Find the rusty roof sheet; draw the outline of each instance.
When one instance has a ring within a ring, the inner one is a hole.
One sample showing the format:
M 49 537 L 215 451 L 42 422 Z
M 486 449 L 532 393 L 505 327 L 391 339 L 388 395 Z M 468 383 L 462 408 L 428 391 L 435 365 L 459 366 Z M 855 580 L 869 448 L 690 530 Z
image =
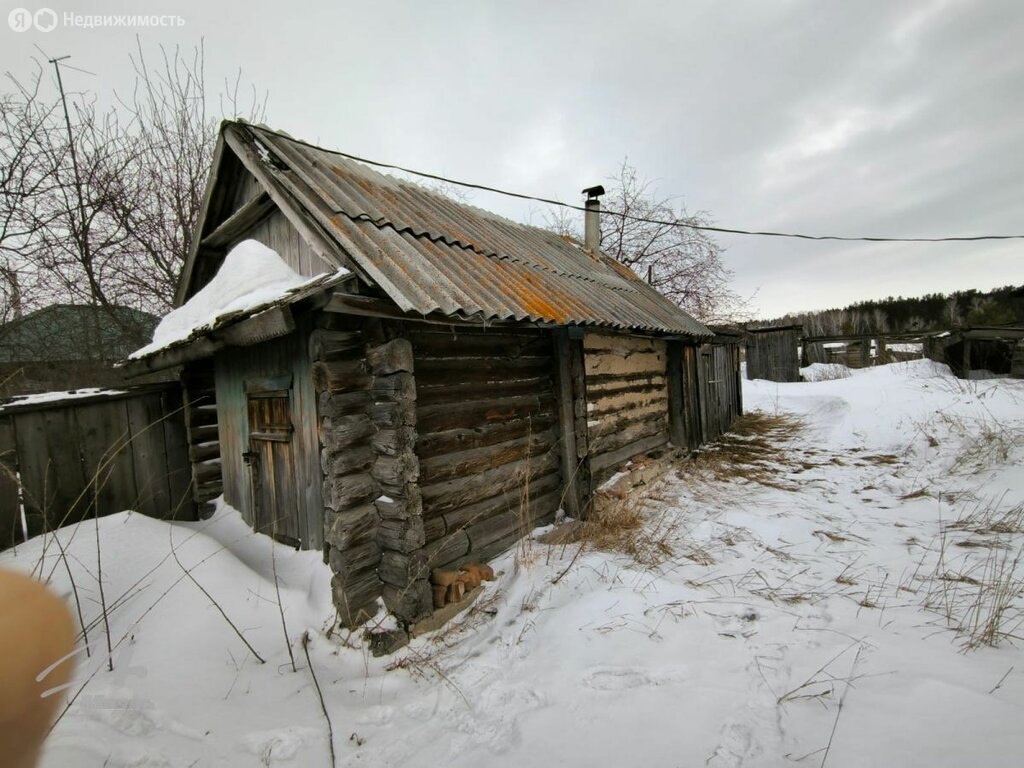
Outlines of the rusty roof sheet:
M 342 249 L 347 256 L 403 310 L 493 320 L 511 320 L 600 326 L 710 337 L 709 330 L 614 259 L 584 251 L 577 242 L 542 229 L 521 224 L 386 175 L 340 155 L 247 123 L 230 123 L 226 128 L 251 145 L 264 160 L 266 171 Z

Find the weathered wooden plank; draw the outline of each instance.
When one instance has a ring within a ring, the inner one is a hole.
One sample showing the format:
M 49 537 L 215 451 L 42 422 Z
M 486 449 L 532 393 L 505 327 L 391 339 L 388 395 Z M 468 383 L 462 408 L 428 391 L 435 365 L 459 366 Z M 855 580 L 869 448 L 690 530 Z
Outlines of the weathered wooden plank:
M 588 356 L 594 353 L 600 354 L 605 353 L 617 354 L 622 356 L 631 354 L 658 351 L 665 342 L 655 338 L 616 333 L 589 331 L 585 334 L 583 341 L 585 351 Z
M 221 464 L 219 460 L 212 460 L 214 461 L 204 462 L 193 465 L 193 473 L 197 483 L 202 484 L 220 480 L 222 473 Z
M 381 519 L 377 534 L 377 538 L 384 551 L 393 551 L 408 554 L 422 549 L 426 542 L 424 523 L 423 518 L 419 516 L 411 516 L 405 519 Z
M 426 545 L 423 551 L 427 559 L 429 568 L 441 567 L 469 551 L 470 545 L 468 536 L 464 530 L 460 529 L 447 534 L 444 538 Z
M 421 516 L 423 512 L 423 502 L 418 485 L 412 485 L 405 489 L 405 496 L 393 496 L 382 495 L 374 501 L 375 506 L 382 519 L 404 520 L 410 517 Z
M 0 418 L 0 552 L 23 540 L 21 527 L 19 498 L 19 484 L 17 480 L 17 450 L 13 417 Z
M 469 333 L 459 329 L 456 333 L 441 331 L 420 331 L 411 333 L 410 338 L 418 358 L 440 358 L 490 356 L 508 358 L 550 354 L 550 342 L 545 333 L 537 332 L 512 333 L 507 331 L 489 331 L 474 333 Z
M 465 504 L 473 503 L 483 497 L 503 492 L 522 485 L 527 473 L 531 475 L 540 475 L 558 467 L 559 462 L 557 452 L 552 451 L 547 454 L 511 463 L 485 471 L 473 476 L 458 478 L 437 483 L 421 485 L 425 514 L 434 514 L 441 513 Z
M 358 390 L 341 393 L 327 391 L 319 393 L 317 399 L 317 413 L 321 418 L 330 418 L 366 412 L 371 403 L 371 397 L 368 390 Z
M 382 552 L 377 540 L 373 538 L 342 550 L 338 550 L 332 547 L 329 551 L 329 563 L 333 571 L 347 580 L 357 578 L 359 574 L 376 571 L 381 559 Z
M 99 405 L 76 409 L 75 417 L 79 428 L 80 448 L 87 480 L 90 485 L 91 502 L 100 516 L 134 508 L 137 499 L 130 441 L 131 436 L 127 411 L 122 402 L 121 407 L 112 409 Z
M 520 486 L 505 492 L 485 498 L 480 501 L 437 515 L 428 514 L 424 516 L 425 525 L 429 527 L 428 542 L 434 541 L 446 532 L 451 533 L 457 530 L 484 520 L 494 514 L 517 508 L 522 504 L 524 491 Z M 550 470 L 547 474 L 531 477 L 530 492 L 535 497 L 560 489 L 561 478 L 559 472 Z M 439 520 L 443 521 L 439 535 L 436 521 Z
M 587 378 L 587 391 L 590 396 L 608 396 L 620 393 L 639 392 L 664 389 L 667 385 L 667 380 L 664 373 L 647 372 L 615 376 L 604 376 Z
M 336 452 L 348 447 L 367 442 L 376 429 L 369 416 L 363 413 L 355 413 L 350 415 L 337 417 L 332 419 L 326 418 L 321 419 L 320 432 L 320 441 L 324 448 L 330 452 Z
M 262 193 L 247 201 L 212 231 L 202 239 L 201 244 L 203 248 L 224 248 L 245 236 L 248 232 L 267 217 L 275 208 L 274 204 L 266 193 Z
M 220 445 L 218 441 L 210 442 L 189 446 L 188 453 L 190 460 L 194 462 L 201 462 L 215 459 L 220 457 Z
M 362 333 L 358 331 L 334 331 L 319 329 L 310 332 L 308 344 L 309 358 L 313 361 L 329 361 L 361 356 L 364 345 Z
M 355 446 L 342 446 L 335 450 L 325 449 L 321 450 L 321 467 L 324 477 L 332 474 L 339 475 L 348 474 L 355 471 L 369 471 L 377 455 L 368 443 Z
M 549 430 L 544 432 L 535 433 L 482 448 L 475 448 L 433 457 L 420 461 L 420 477 L 423 483 L 436 482 L 464 475 L 474 474 L 512 462 L 547 453 L 555 445 L 556 439 L 553 431 Z
M 394 374 L 375 377 L 372 382 L 372 395 L 374 402 L 400 402 L 417 400 L 417 378 L 410 373 L 400 372 Z
M 369 406 L 367 410 L 369 417 L 378 429 L 394 429 L 416 425 L 416 401 L 407 400 L 398 402 L 376 402 Z
M 370 474 L 363 472 L 357 472 L 347 475 L 326 477 L 324 481 L 323 496 L 325 505 L 336 511 L 342 511 L 371 501 L 380 495 L 380 487 Z
M 324 517 L 324 540 L 332 547 L 342 551 L 367 541 L 376 540 L 376 530 L 379 519 L 377 511 L 373 504 L 366 504 L 361 506 L 338 512 L 327 510 Z
M 417 360 L 417 380 L 425 387 L 471 382 L 498 382 L 521 378 L 535 378 L 550 372 L 550 356 L 515 358 L 466 357 L 455 360 L 448 359 L 422 358 Z
M 289 306 L 279 306 L 270 308 L 250 317 L 241 320 L 216 331 L 217 337 L 229 345 L 238 346 L 250 346 L 291 334 L 296 328 Z
M 557 423 L 553 413 L 539 413 L 528 418 L 471 428 L 463 428 L 419 434 L 417 438 L 417 452 L 421 459 L 429 459 L 461 451 L 486 447 L 526 436 L 531 432 L 540 433 L 551 429 Z
M 596 456 L 616 450 L 649 435 L 667 432 L 668 426 L 667 413 L 664 418 L 650 419 L 634 422 L 630 422 L 620 428 L 605 431 L 595 435 L 592 431 L 591 444 L 591 457 Z
M 627 356 L 603 355 L 588 353 L 585 359 L 586 371 L 587 376 L 620 376 L 627 375 L 631 376 L 649 372 L 663 375 L 666 369 L 667 357 L 664 351 L 633 354 Z
M 213 397 L 204 395 L 202 399 L 208 403 L 206 404 L 197 405 L 193 403 L 186 410 L 186 422 L 191 429 L 198 427 L 202 427 L 217 426 L 218 422 L 217 406 L 213 401 Z
M 72 409 L 16 414 L 15 431 L 28 534 L 30 537 L 63 524 L 81 520 L 87 515 L 89 502 L 85 492 L 86 480 L 78 448 L 79 436 Z
M 382 554 L 378 570 L 379 577 L 385 584 L 400 587 L 405 587 L 419 580 L 425 580 L 429 574 L 426 555 L 422 551 L 402 552 L 395 550 L 385 550 Z
M 383 486 L 400 488 L 409 483 L 414 483 L 419 478 L 420 470 L 419 461 L 412 452 L 404 452 L 394 456 L 378 455 L 370 471 L 376 481 Z
M 668 399 L 666 398 L 640 405 L 622 407 L 597 413 L 591 412 L 588 416 L 590 435 L 593 436 L 602 434 L 621 425 L 640 420 L 656 418 L 668 419 Z
M 547 522 L 559 505 L 561 493 L 557 490 L 540 496 L 533 497 L 528 505 L 520 505 L 504 513 L 492 516 L 465 529 L 470 541 L 470 554 L 478 553 L 489 545 L 513 535 L 517 539 L 530 534 L 534 528 Z
M 392 374 L 401 372 L 412 373 L 414 369 L 413 347 L 407 339 L 400 338 L 389 341 L 381 345 L 367 348 L 367 361 L 372 372 L 377 376 Z
M 159 392 L 153 395 L 125 401 L 131 438 L 132 463 L 137 496 L 137 510 L 150 516 L 164 518 L 171 517 L 174 510 L 168 479 L 170 470 L 162 421 L 164 416 Z
M 550 391 L 551 387 L 551 378 L 546 374 L 542 376 L 499 382 L 476 382 L 449 384 L 440 386 L 430 386 L 425 383 L 418 382 L 417 398 L 420 405 L 451 404 L 461 404 L 466 402 L 534 394 Z
M 331 580 L 333 601 L 339 612 L 338 620 L 346 627 L 354 628 L 376 614 L 376 600 L 381 594 L 382 584 L 375 569 L 347 577 L 336 574 Z
M 350 392 L 356 390 L 364 390 L 370 385 L 372 378 L 369 373 L 365 361 L 361 359 L 350 360 L 318 361 L 311 365 L 313 382 L 318 393 L 329 390 L 333 392 Z
M 370 444 L 373 450 L 378 454 L 389 456 L 396 456 L 404 452 L 413 452 L 416 442 L 416 431 L 413 426 L 407 425 L 385 426 L 375 422 L 377 430 L 371 437 Z
M 456 429 L 471 429 L 486 425 L 528 418 L 538 414 L 553 414 L 555 405 L 553 397 L 545 393 L 545 396 L 526 395 L 513 398 L 496 399 L 466 403 L 463 408 L 455 409 L 448 405 L 426 406 L 417 409 L 417 422 L 420 433 L 438 432 Z
M 617 467 L 634 458 L 657 448 L 668 442 L 669 438 L 667 430 L 644 438 L 614 451 L 591 457 L 591 466 L 596 478 L 600 473 L 604 473 Z

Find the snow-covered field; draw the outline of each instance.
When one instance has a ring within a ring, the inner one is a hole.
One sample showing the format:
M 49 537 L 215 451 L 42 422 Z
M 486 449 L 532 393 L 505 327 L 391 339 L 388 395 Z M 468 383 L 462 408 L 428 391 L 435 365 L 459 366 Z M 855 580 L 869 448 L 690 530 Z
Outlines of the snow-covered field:
M 799 384 L 745 383 L 745 407 L 802 419 L 800 431 L 779 431 L 756 484 L 745 469 L 728 480 L 688 462 L 650 489 L 643 504 L 673 553 L 657 566 L 641 566 L 624 555 L 532 544 L 497 561 L 498 577 L 454 628 L 418 640 L 389 659 L 374 659 L 347 633 L 324 635 L 331 622 L 328 570 L 317 553 L 296 553 L 251 533 L 234 511 L 224 507 L 210 522 L 172 525 L 125 512 L 99 521 L 103 581 L 115 670 L 108 671 L 97 584 L 96 529 L 92 523 L 60 531 L 94 653 L 79 664 L 73 704 L 51 734 L 45 766 L 330 765 L 326 722 L 312 677 L 315 672 L 332 722 L 337 765 L 397 766 L 570 765 L 730 766 L 1018 766 L 1024 758 L 1024 661 L 1020 628 L 1024 484 L 1024 381 L 961 382 L 927 360 L 854 372 L 850 377 Z M 0 565 L 41 572 L 74 604 L 68 570 L 53 539 L 32 541 L 0 556 Z M 261 665 L 198 585 L 208 593 L 266 662 Z M 287 652 L 274 570 L 296 671 Z M 982 645 L 987 628 L 999 646 Z M 307 631 L 309 663 L 300 641 Z

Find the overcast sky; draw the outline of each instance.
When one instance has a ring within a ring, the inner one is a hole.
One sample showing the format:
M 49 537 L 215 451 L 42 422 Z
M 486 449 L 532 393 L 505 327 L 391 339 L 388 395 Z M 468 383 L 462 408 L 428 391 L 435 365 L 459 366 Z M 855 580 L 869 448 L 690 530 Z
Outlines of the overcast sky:
M 38 44 L 50 55 L 71 54 L 69 63 L 97 74 L 66 73 L 66 87 L 96 91 L 104 98 L 129 89 L 133 78 L 127 61 L 138 34 L 145 52 L 158 54 L 158 46 L 205 44 L 208 79 L 215 84 L 238 73 L 268 95 L 267 123 L 292 135 L 355 154 L 544 197 L 580 202 L 579 189 L 606 179 L 625 157 L 665 195 L 678 195 L 690 210 L 705 210 L 722 226 L 838 235 L 933 236 L 1024 233 L 1021 205 L 1024 168 L 1024 4 L 1021 0 L 881 1 L 636 2 L 491 2 L 487 0 L 378 2 L 78 2 L 47 2 L 59 14 L 175 14 L 185 21 L 181 27 L 30 30 L 19 34 L 0 26 L 0 70 L 27 74 Z M 1024 283 L 1024 242 L 916 245 L 856 245 L 720 235 L 737 292 L 752 299 L 761 316 L 840 305 L 864 299 Z M 473 193 L 471 202 L 517 219 L 542 223 L 544 210 L 485 193 Z M 4 0 L 2 19 L 16 6 L 38 11 L 40 3 Z

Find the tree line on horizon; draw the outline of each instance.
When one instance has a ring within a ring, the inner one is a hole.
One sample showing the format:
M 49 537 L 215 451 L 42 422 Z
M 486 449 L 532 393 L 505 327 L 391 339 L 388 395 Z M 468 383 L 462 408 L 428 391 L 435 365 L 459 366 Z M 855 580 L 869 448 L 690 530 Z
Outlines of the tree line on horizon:
M 910 333 L 942 331 L 971 326 L 993 326 L 1015 324 L 1024 324 L 1024 286 L 1007 285 L 987 291 L 971 289 L 949 293 L 931 293 L 918 297 L 891 297 L 854 303 L 845 307 L 797 313 L 792 313 L 751 324 L 751 328 L 784 325 L 802 325 L 807 336 L 831 336 L 894 333 Z

